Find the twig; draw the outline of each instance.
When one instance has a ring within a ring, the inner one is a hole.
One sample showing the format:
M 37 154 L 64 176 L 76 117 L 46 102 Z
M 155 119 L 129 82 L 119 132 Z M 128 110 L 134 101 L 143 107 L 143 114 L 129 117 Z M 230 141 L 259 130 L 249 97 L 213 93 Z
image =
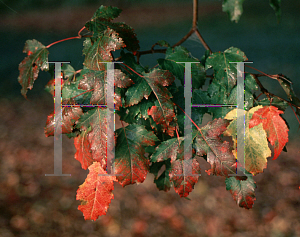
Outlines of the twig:
M 74 39 L 79 39 L 82 37 L 80 36 L 74 36 L 76 37 L 71 37 L 60 40 L 52 43 L 45 47 L 48 48 L 58 43 L 69 40 Z
M 197 35 L 200 41 L 204 47 L 205 49 L 210 51 L 210 54 L 212 54 L 212 51 L 205 41 L 200 33 L 197 25 L 198 21 L 198 0 L 193 0 L 193 16 L 192 27 L 188 33 L 185 36 L 172 46 L 172 48 L 173 48 L 180 45 L 184 42 L 194 33 Z M 137 63 L 139 63 L 140 56 L 145 54 L 156 53 L 165 53 L 166 51 L 166 49 L 159 49 L 155 50 L 154 47 L 157 44 L 154 44 L 151 48 L 151 50 L 141 51 L 137 51 L 136 54 L 137 59 Z
M 255 74 L 251 73 L 252 75 L 261 76 L 266 76 L 268 77 L 276 80 L 281 79 L 285 80 L 291 84 L 292 84 L 292 82 L 283 76 L 279 74 L 271 75 L 265 73 L 255 68 L 248 65 L 245 65 L 245 66 L 255 70 L 263 74 Z
M 298 106 L 285 99 L 282 98 L 272 93 L 267 91 L 258 79 L 256 75 L 251 73 L 255 79 L 260 88 L 262 92 L 262 93 L 266 95 L 271 102 L 271 98 L 270 96 L 278 98 L 279 100 L 287 102 L 290 106 L 294 106 L 296 108 L 300 109 L 300 106 Z

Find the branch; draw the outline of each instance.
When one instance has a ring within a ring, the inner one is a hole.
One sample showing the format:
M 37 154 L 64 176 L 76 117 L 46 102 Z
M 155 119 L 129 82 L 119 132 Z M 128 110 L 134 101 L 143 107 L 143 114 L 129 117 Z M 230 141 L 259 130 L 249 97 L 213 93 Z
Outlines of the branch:
M 173 48 L 180 45 L 184 42 L 194 33 L 197 35 L 200 41 L 204 47 L 205 49 L 210 51 L 210 54 L 212 54 L 212 51 L 203 38 L 198 29 L 197 23 L 198 21 L 198 0 L 193 0 L 193 18 L 192 27 L 188 33 L 185 36 L 172 46 L 172 48 Z M 154 50 L 154 46 L 157 44 L 154 44 L 151 49 L 152 50 L 141 51 L 137 51 L 136 54 L 137 59 L 137 63 L 139 63 L 140 56 L 145 54 L 156 53 L 165 53 L 166 51 L 166 49 L 162 49 Z
M 285 99 L 282 98 L 272 93 L 267 91 L 258 79 L 256 74 L 249 73 L 255 78 L 257 84 L 258 84 L 262 92 L 263 93 L 267 96 L 270 101 L 271 101 L 271 100 L 270 96 L 278 98 L 279 100 L 287 102 L 290 106 L 294 106 L 296 108 L 300 109 L 300 106 L 298 106 Z
M 49 48 L 54 45 L 61 42 L 73 39 L 79 39 L 82 37 L 80 36 L 74 36 L 76 37 L 71 37 L 57 41 L 52 43 L 45 47 L 48 48 Z

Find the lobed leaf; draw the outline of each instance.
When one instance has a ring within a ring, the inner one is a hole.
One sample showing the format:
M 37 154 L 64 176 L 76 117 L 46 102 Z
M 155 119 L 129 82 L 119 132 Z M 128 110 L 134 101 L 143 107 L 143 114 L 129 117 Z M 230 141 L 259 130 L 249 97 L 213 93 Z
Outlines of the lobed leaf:
M 246 171 L 254 175 L 258 174 L 263 172 L 267 165 L 267 157 L 271 156 L 271 152 L 268 146 L 267 138 L 266 133 L 261 124 L 252 128 L 249 128 L 249 123 L 255 111 L 259 110 L 262 106 L 258 106 L 253 108 L 248 111 L 244 111 L 245 115 L 245 137 L 244 135 L 245 142 L 244 151 L 245 149 L 245 161 L 241 161 L 244 157 L 237 157 L 239 162 L 245 163 L 245 167 Z M 234 147 L 236 147 L 237 140 L 236 136 L 237 122 L 236 120 L 237 116 L 237 109 L 234 109 L 226 115 L 225 119 L 232 120 L 228 126 L 226 131 L 224 133 L 225 136 L 232 136 L 234 143 Z M 236 155 L 236 151 L 234 150 L 234 154 Z
M 48 70 L 49 66 L 48 65 L 48 56 L 49 52 L 45 46 L 36 40 L 34 39 L 32 40 L 27 40 L 23 51 L 25 54 L 26 52 L 28 56 L 19 64 L 19 69 L 20 75 L 19 73 L 18 82 L 22 85 L 21 93 L 26 99 L 27 90 L 33 88 L 34 81 L 37 79 L 40 68 L 42 70 Z
M 116 181 L 115 176 L 108 176 L 106 172 L 103 168 L 99 162 L 95 162 L 89 166 L 89 173 L 84 183 L 80 185 L 77 191 L 76 200 L 81 200 L 81 205 L 78 206 L 78 210 L 82 211 L 84 216 L 85 220 L 93 220 L 95 221 L 98 217 L 102 215 L 106 215 L 107 210 L 111 201 L 115 197 L 112 193 L 114 188 L 113 181 Z
M 158 139 L 152 131 L 147 131 L 144 126 L 132 124 L 122 128 L 115 131 L 117 139 L 115 150 L 115 173 L 119 175 L 117 178 L 120 184 L 124 186 L 135 183 L 142 183 L 145 179 L 149 169 L 150 160 L 145 156 L 145 147 L 150 146 L 154 146 L 156 141 L 158 141 Z
M 274 147 L 274 160 L 279 156 L 284 147 L 288 141 L 288 128 L 284 120 L 283 120 L 280 115 L 284 112 L 273 106 L 266 106 L 254 112 L 251 120 L 249 122 L 249 128 L 254 128 L 252 127 L 259 125 L 257 124 L 262 124 L 264 129 L 267 133 L 267 137 L 269 141 Z
M 237 178 L 239 177 L 232 177 L 226 178 L 225 182 L 226 186 L 226 190 L 229 190 L 233 197 L 233 198 L 240 207 L 243 207 L 247 209 L 251 209 L 256 199 L 254 189 L 255 191 L 256 186 L 255 182 L 251 176 L 247 176 L 247 180 L 241 180 Z

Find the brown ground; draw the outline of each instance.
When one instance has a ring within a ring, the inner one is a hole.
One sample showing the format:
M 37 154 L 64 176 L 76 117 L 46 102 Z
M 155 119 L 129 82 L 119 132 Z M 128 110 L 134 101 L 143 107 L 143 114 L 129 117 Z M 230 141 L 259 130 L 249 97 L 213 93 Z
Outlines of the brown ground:
M 45 138 L 43 130 L 47 116 L 53 108 L 50 97 L 45 98 L 37 98 L 33 101 L 22 100 L 18 102 L 12 102 L 4 99 L 0 100 L 0 131 L 0 174 L 0 237 L 21 236 L 39 237 L 44 236 L 74 237 L 119 236 L 180 236 L 239 237 L 256 236 L 300 236 L 300 218 L 299 209 L 300 205 L 299 186 L 299 152 L 291 150 L 283 154 L 275 161 L 269 160 L 268 169 L 262 174 L 255 177 L 258 187 L 256 191 L 257 198 L 253 210 L 246 210 L 238 207 L 233 200 L 229 192 L 225 190 L 224 178 L 218 177 L 210 177 L 203 171 L 209 168 L 206 162 L 201 160 L 202 176 L 189 197 L 190 201 L 179 197 L 173 190 L 167 193 L 158 191 L 153 182 L 153 176 L 149 175 L 144 183 L 139 185 L 131 185 L 123 188 L 116 183 L 114 192 L 115 196 L 106 215 L 99 218 L 96 222 L 84 221 L 82 213 L 76 209 L 80 202 L 75 200 L 76 190 L 84 181 L 87 171 L 81 169 L 79 162 L 74 159 L 75 149 L 71 139 L 64 137 L 63 142 L 63 172 L 72 174 L 72 177 L 45 177 L 44 174 L 53 172 L 53 137 Z

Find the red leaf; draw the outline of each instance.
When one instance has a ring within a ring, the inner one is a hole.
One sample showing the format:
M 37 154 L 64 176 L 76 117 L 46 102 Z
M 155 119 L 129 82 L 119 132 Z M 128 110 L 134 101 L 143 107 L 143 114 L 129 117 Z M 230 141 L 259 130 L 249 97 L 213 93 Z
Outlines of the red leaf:
M 78 136 L 74 138 L 74 143 L 76 151 L 75 155 L 75 159 L 79 161 L 80 162 L 83 169 L 87 169 L 93 162 L 94 161 L 93 159 L 92 152 L 90 148 L 90 144 L 88 140 L 86 135 L 87 131 L 84 131 L 83 133 Z
M 85 220 L 93 220 L 95 221 L 98 217 L 102 215 L 106 215 L 107 210 L 111 201 L 115 197 L 112 193 L 114 188 L 113 181 L 116 181 L 115 176 L 108 176 L 106 172 L 102 167 L 99 162 L 94 162 L 89 168 L 89 173 L 84 183 L 80 185 L 77 191 L 76 200 L 81 200 L 81 205 L 78 206 L 78 210 L 82 211 L 84 216 Z
M 284 112 L 273 106 L 265 106 L 254 113 L 249 123 L 249 128 L 251 128 L 258 125 L 258 124 L 262 123 L 263 127 L 267 134 L 267 137 L 269 141 L 274 147 L 274 156 L 273 160 L 275 160 L 280 154 L 285 145 L 288 141 L 288 128 L 284 120 L 283 120 L 280 115 Z
M 63 107 L 62 112 L 62 121 L 59 121 L 57 125 L 60 126 L 60 122 L 61 122 L 62 130 L 62 134 L 71 133 L 73 129 L 73 127 L 75 123 L 80 117 L 83 113 L 81 108 L 79 107 Z M 55 126 L 54 113 L 53 111 L 47 118 L 47 120 L 46 125 L 44 130 L 46 137 L 55 135 L 54 134 Z
M 179 197 L 187 197 L 192 190 L 193 190 L 194 186 L 198 181 L 200 172 L 200 166 L 197 160 L 196 159 L 190 160 L 184 160 L 180 159 L 182 160 L 176 160 L 171 163 L 172 169 L 170 173 L 169 172 L 170 180 L 172 182 L 174 186 L 175 191 L 181 196 Z M 188 174 L 184 174 L 184 169 L 190 170 L 192 174 L 186 173 Z M 192 166 L 190 167 L 187 166 Z
M 86 169 L 88 165 L 92 164 L 92 160 L 100 162 L 104 170 L 106 168 L 107 152 L 107 128 L 106 109 L 100 107 L 90 110 L 82 115 L 80 119 L 78 120 L 77 127 L 81 129 L 82 133 L 74 141 L 75 146 L 77 151 L 74 157 L 81 162 L 82 168 Z

